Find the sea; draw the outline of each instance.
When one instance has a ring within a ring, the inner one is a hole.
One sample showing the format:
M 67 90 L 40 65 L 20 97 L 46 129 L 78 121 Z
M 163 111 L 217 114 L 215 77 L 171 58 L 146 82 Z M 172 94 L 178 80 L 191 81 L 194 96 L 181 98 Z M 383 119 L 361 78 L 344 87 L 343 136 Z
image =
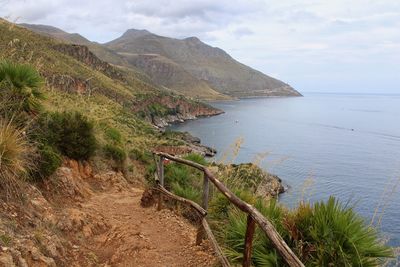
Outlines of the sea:
M 288 188 L 287 192 L 280 195 L 279 201 L 292 209 L 301 201 L 324 201 L 333 195 L 345 205 L 352 206 L 364 219 L 366 223 L 376 226 L 383 237 L 391 246 L 400 247 L 400 95 L 362 94 L 339 94 L 305 93 L 304 97 L 243 99 L 236 101 L 212 102 L 211 105 L 224 111 L 223 115 L 189 121 L 171 126 L 172 130 L 189 132 L 201 139 L 203 144 L 218 149 L 215 161 L 231 163 L 256 162 L 265 170 L 279 176 Z

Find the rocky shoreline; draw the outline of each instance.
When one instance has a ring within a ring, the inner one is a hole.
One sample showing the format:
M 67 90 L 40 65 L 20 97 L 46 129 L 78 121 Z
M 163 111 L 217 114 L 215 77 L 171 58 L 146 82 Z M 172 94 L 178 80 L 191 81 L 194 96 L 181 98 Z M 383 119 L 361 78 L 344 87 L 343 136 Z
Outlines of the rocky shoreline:
M 213 116 L 215 116 L 225 113 L 222 111 L 218 111 L 214 113 L 207 115 L 197 115 L 197 116 L 188 113 L 186 114 L 168 115 L 164 117 L 153 117 L 151 121 L 154 126 L 162 131 L 164 131 L 166 127 L 170 126 L 173 124 L 182 123 L 186 121 L 193 120 L 200 118 L 205 118 Z
M 196 153 L 209 158 L 214 157 L 217 153 L 217 149 L 201 144 L 201 138 L 192 135 L 188 132 L 177 132 L 179 139 L 185 143 L 184 147 L 168 148 L 161 148 L 158 150 L 164 150 L 163 152 L 169 153 L 177 155 L 177 154 Z M 263 178 L 256 191 L 257 195 L 268 197 L 276 197 L 285 192 L 288 188 L 277 175 L 272 174 L 262 170 L 262 173 Z M 151 120 L 153 125 L 162 132 L 165 132 L 167 127 L 171 125 L 171 124 L 182 123 L 188 120 L 194 120 L 200 118 L 215 116 L 225 112 L 219 109 L 215 114 L 195 116 L 188 113 L 184 114 L 170 115 L 163 117 L 155 117 Z

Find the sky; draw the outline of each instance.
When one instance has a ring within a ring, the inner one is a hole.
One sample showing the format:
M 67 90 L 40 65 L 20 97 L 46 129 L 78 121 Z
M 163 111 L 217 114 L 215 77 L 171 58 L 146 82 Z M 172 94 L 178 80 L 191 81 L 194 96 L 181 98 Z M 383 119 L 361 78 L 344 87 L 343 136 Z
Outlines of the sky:
M 72 33 L 79 33 L 90 40 L 102 43 L 115 39 L 131 28 L 148 30 L 159 35 L 177 38 L 196 36 L 209 45 L 222 48 L 239 61 L 265 73 L 288 83 L 301 92 L 387 93 L 392 94 L 400 94 L 400 0 L 218 0 L 129 0 L 0 0 L 0 16 L 19 23 L 45 24 L 57 27 Z

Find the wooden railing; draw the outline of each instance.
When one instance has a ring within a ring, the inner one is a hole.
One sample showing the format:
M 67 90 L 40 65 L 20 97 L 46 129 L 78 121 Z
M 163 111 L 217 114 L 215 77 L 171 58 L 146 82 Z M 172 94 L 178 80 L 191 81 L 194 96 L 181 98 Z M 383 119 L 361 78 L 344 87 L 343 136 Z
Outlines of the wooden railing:
M 245 237 L 245 242 L 243 262 L 243 266 L 248 267 L 251 265 L 252 243 L 256 225 L 260 227 L 269 239 L 276 250 L 287 264 L 289 267 L 303 267 L 304 265 L 288 246 L 269 220 L 263 216 L 260 212 L 251 205 L 243 201 L 234 194 L 203 165 L 164 153 L 160 152 L 154 152 L 156 159 L 158 176 L 156 176 L 157 188 L 159 192 L 158 209 L 161 209 L 163 204 L 163 195 L 187 204 L 193 207 L 198 212 L 201 217 L 201 224 L 197 234 L 196 243 L 200 244 L 202 240 L 207 236 L 213 247 L 223 267 L 230 266 L 229 262 L 222 252 L 210 228 L 206 219 L 209 196 L 209 182 L 211 181 L 220 192 L 234 205 L 239 209 L 247 214 L 247 227 Z M 168 159 L 198 169 L 204 173 L 202 202 L 201 206 L 194 202 L 184 198 L 176 196 L 164 188 L 164 159 Z

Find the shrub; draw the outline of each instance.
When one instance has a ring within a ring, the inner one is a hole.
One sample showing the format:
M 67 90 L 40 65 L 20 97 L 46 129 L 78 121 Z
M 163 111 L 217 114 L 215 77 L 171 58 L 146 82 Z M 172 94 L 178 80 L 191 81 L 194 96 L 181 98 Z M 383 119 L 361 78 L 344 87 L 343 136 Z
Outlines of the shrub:
M 18 129 L 11 124 L 11 122 L 0 120 L 0 187 L 10 192 L 7 193 L 14 193 L 10 191 L 18 185 L 18 178 L 28 173 L 33 167 L 32 159 L 34 154 L 34 151 L 26 138 L 24 130 Z
M 108 139 L 118 144 L 122 142 L 122 136 L 120 132 L 117 129 L 113 128 L 106 128 L 105 133 Z
M 200 191 L 190 186 L 183 187 L 181 186 L 177 183 L 174 183 L 171 185 L 173 193 L 181 197 L 191 200 L 195 202 L 200 203 L 201 199 L 201 195 Z
M 153 157 L 151 153 L 147 151 L 143 151 L 135 148 L 136 149 L 132 149 L 129 153 L 129 157 L 134 160 L 138 160 L 144 163 L 150 164 L 153 160 Z
M 39 160 L 36 168 L 31 176 L 36 180 L 38 180 L 49 177 L 51 175 L 57 170 L 57 168 L 61 166 L 62 162 L 62 158 L 58 151 L 57 151 L 52 147 L 48 145 L 42 143 L 39 147 L 38 151 L 39 155 Z
M 208 163 L 204 157 L 204 156 L 201 155 L 196 153 L 191 153 L 186 156 L 183 158 L 194 162 L 195 162 L 199 164 L 207 166 L 208 164 Z
M 22 111 L 29 113 L 38 113 L 42 108 L 40 100 L 44 99 L 44 95 L 40 90 L 40 88 L 43 84 L 43 80 L 35 68 L 29 65 L 11 63 L 4 61 L 0 63 L 0 85 L 2 100 L 2 112 L 4 117 L 8 111 L 11 114 L 17 114 Z
M 169 113 L 169 108 L 161 104 L 157 103 L 152 103 L 154 104 L 150 104 L 147 108 L 151 116 L 163 116 Z
M 237 165 L 233 164 L 229 166 L 224 169 L 223 176 L 225 177 L 224 181 L 229 187 L 234 188 L 239 188 L 246 189 L 250 191 L 255 192 L 255 191 L 262 181 L 262 180 L 266 178 L 266 175 L 261 168 L 254 164 L 250 163 L 245 163 Z
M 54 113 L 44 114 L 39 121 L 41 132 L 46 143 L 47 143 L 58 149 L 62 154 L 70 158 L 78 160 L 86 160 L 92 156 L 96 149 L 96 140 L 94 133 L 93 124 L 84 116 L 80 113 L 76 112 L 64 112 L 62 113 L 56 112 Z
M 103 149 L 105 153 L 105 154 L 108 158 L 112 159 L 116 162 L 122 165 L 126 158 L 126 152 L 121 148 L 117 146 L 109 144 L 107 144 Z
M 310 266 L 327 266 L 331 265 L 340 266 L 380 266 L 379 257 L 392 257 L 392 251 L 381 243 L 378 238 L 376 231 L 371 227 L 365 224 L 362 218 L 356 214 L 352 208 L 341 205 L 335 198 L 331 197 L 327 202 L 319 202 L 314 205 L 312 211 L 312 216 L 308 218 L 301 215 L 295 215 L 295 225 L 297 226 L 302 238 L 302 243 L 308 244 L 308 248 L 302 249 L 309 252 L 304 259 Z M 311 251 L 310 247 L 314 248 Z
M 223 232 L 223 235 L 226 246 L 227 255 L 233 262 L 241 262 L 243 258 L 244 244 L 247 222 L 247 215 L 234 207 L 228 214 L 228 220 L 226 228 Z M 257 227 L 254 235 L 253 244 L 253 250 L 252 259 L 254 266 L 280 266 L 284 265 L 280 258 L 274 250 L 270 242 L 261 229 Z M 281 226 L 284 214 L 284 210 L 279 206 L 277 204 L 275 200 L 266 201 L 259 198 L 255 203 L 255 207 L 267 218 L 270 220 L 282 237 L 288 236 L 285 229 Z
M 332 197 L 326 202 L 321 202 L 311 205 L 302 204 L 296 210 L 291 213 L 281 208 L 274 200 L 267 203 L 259 199 L 254 205 L 274 226 L 278 232 L 306 266 L 380 266 L 380 259 L 384 257 L 392 257 L 392 251 L 383 245 L 372 228 L 366 225 L 360 217 L 350 208 L 343 206 Z M 235 208 L 228 212 L 227 228 L 223 231 L 223 238 L 225 242 L 227 255 L 233 262 L 241 262 L 244 246 L 244 240 L 246 228 L 246 215 Z M 254 235 L 252 261 L 254 266 L 283 266 L 284 262 L 274 249 L 265 234 L 258 227 Z
M 147 165 L 145 173 L 145 178 L 150 185 L 155 185 L 154 173 L 157 171 L 157 168 L 154 162 Z
M 165 183 L 170 185 L 174 183 L 178 183 L 182 186 L 188 186 L 191 184 L 189 178 L 190 180 L 190 172 L 191 170 L 187 166 L 176 163 L 171 163 L 165 166 Z

